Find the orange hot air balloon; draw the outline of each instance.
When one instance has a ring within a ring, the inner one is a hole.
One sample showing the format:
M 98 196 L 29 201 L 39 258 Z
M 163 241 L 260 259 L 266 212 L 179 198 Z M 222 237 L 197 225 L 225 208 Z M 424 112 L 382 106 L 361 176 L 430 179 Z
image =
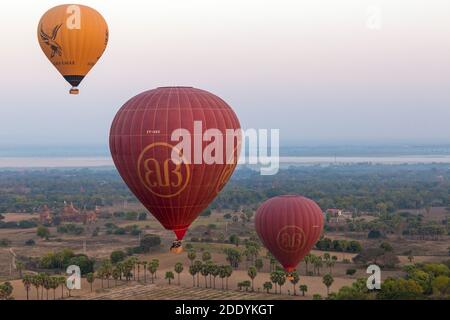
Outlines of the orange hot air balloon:
M 55 7 L 46 12 L 41 19 L 38 28 L 38 37 L 39 43 L 44 53 L 51 62 L 68 82 L 72 85 L 71 94 L 79 94 L 78 86 L 84 78 L 101 57 L 107 46 L 109 35 L 108 26 L 102 15 L 92 8 L 83 5 L 67 4 Z

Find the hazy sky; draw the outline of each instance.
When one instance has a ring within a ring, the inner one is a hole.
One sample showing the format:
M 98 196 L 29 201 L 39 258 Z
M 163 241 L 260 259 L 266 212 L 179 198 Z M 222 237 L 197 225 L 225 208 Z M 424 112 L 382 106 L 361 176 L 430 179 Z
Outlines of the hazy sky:
M 44 11 L 62 2 L 45 0 L 15 0 L 0 2 L 0 28 L 3 34 L 0 55 L 0 145 L 37 145 L 106 144 L 110 125 L 115 113 L 128 99 L 144 90 L 170 85 L 190 85 L 210 91 L 222 97 L 233 107 L 245 128 L 280 128 L 282 143 L 336 143 L 371 142 L 450 143 L 450 0 L 171 0 L 83 1 L 103 14 L 110 27 L 110 43 L 102 59 L 82 83 L 80 96 L 68 95 L 69 86 L 48 61 L 39 47 L 36 34 L 38 22 Z M 379 9 L 381 19 L 371 19 Z

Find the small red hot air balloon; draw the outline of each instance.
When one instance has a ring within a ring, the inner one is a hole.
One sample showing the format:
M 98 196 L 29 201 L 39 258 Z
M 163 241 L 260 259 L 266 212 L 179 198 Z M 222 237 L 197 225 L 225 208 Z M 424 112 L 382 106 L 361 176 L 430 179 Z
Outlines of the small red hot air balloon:
M 255 225 L 257 234 L 262 241 L 264 245 L 282 265 L 288 273 L 293 272 L 299 263 L 312 248 L 320 237 L 323 227 L 323 213 L 319 206 L 313 201 L 307 198 L 295 195 L 285 195 L 276 197 L 268 200 L 261 205 L 258 209 L 255 216 Z
M 110 149 L 115 164 L 124 181 L 139 200 L 160 222 L 165 228 L 174 231 L 177 237 L 171 251 L 181 252 L 181 242 L 189 226 L 213 200 L 230 178 L 237 164 L 241 143 L 240 122 L 230 106 L 218 97 L 206 91 L 189 87 L 163 87 L 141 93 L 127 102 L 118 112 L 112 124 L 110 135 Z M 185 148 L 180 147 L 182 141 Z

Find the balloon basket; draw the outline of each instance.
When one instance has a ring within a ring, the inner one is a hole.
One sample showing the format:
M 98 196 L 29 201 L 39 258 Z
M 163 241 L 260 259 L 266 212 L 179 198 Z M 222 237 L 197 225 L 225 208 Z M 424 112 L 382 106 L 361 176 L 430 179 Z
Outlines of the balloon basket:
M 69 91 L 71 95 L 78 95 L 79 93 L 79 89 L 78 89 L 74 87 L 75 88 L 70 89 L 70 91 Z
M 179 254 L 183 252 L 184 251 L 182 246 L 182 242 L 179 240 L 175 240 L 177 241 L 174 241 L 171 248 L 170 247 L 170 252 L 175 254 Z
M 286 278 L 288 278 L 286 279 L 290 281 L 294 279 L 294 277 L 290 274 L 288 274 Z

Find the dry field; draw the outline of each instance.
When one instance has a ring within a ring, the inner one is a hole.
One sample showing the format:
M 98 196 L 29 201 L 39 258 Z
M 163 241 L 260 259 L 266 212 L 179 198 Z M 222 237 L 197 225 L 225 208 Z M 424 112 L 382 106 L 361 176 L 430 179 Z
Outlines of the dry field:
M 267 300 L 292 299 L 297 298 L 293 296 L 288 297 L 272 294 L 249 292 L 241 292 L 233 290 L 228 291 L 199 288 L 183 288 L 173 285 L 155 285 L 149 284 L 145 285 L 141 284 L 136 284 L 136 285 L 120 287 L 102 292 L 90 294 L 82 298 L 84 300 Z
M 111 251 L 139 245 L 139 237 L 129 235 L 105 235 L 104 224 L 109 221 L 122 227 L 129 225 L 138 224 L 145 232 L 160 235 L 163 243 L 161 249 L 147 255 L 139 255 L 139 261 L 160 259 L 160 266 L 154 286 L 150 284 L 150 277 L 147 273 L 147 283 L 143 283 L 144 276 L 141 269 L 139 281 L 123 282 L 116 285 L 113 280 L 109 281 L 111 288 L 107 289 L 106 280 L 103 289 L 100 280 L 95 281 L 92 294 L 88 283 L 83 279 L 81 291 L 72 291 L 72 297 L 79 299 L 276 299 L 311 299 L 314 294 L 326 295 L 326 288 L 323 284 L 321 276 L 306 276 L 306 267 L 304 263 L 299 264 L 300 282 L 296 285 L 305 284 L 309 287 L 305 297 L 293 296 L 293 287 L 289 282 L 282 286 L 282 295 L 266 294 L 263 290 L 263 283 L 269 280 L 269 261 L 264 258 L 264 267 L 258 274 L 254 282 L 255 292 L 237 292 L 237 283 L 249 279 L 246 271 L 249 265 L 244 260 L 240 265 L 239 270 L 235 270 L 229 280 L 229 291 L 222 291 L 220 278 L 216 279 L 216 289 L 211 289 L 208 277 L 206 289 L 204 277 L 200 276 L 200 288 L 193 288 L 193 280 L 188 271 L 189 261 L 186 254 L 174 255 L 167 251 L 174 236 L 170 231 L 164 230 L 154 218 L 150 217 L 147 221 L 126 221 L 117 219 L 101 220 L 94 225 L 87 227 L 86 235 L 77 236 L 57 234 L 56 228 L 49 228 L 53 236 L 48 242 L 36 237 L 36 228 L 23 230 L 0 229 L 0 239 L 5 238 L 12 241 L 12 247 L 17 256 L 36 257 L 68 247 L 78 253 L 83 253 L 83 242 L 86 241 L 86 254 L 99 260 L 109 257 Z M 447 252 L 449 241 L 447 237 L 439 241 L 424 241 L 393 238 L 389 239 L 402 264 L 410 263 L 403 252 L 412 248 L 414 255 L 414 262 L 437 261 L 448 259 Z M 252 228 L 251 222 L 244 226 L 240 223 L 224 222 L 223 213 L 215 213 L 209 217 L 201 217 L 195 222 L 185 239 L 189 240 L 194 237 L 205 237 L 208 225 L 215 224 L 217 228 L 210 231 L 216 234 L 220 232 L 228 236 L 234 232 L 246 236 Z M 335 280 L 331 288 L 331 292 L 336 291 L 343 286 L 349 285 L 357 278 L 368 277 L 364 269 L 358 268 L 353 264 L 346 264 L 341 260 L 353 258 L 354 254 L 329 252 L 339 258 L 332 271 Z M 219 264 L 227 264 L 222 248 L 234 246 L 229 244 L 192 242 L 197 252 L 197 259 L 201 259 L 201 251 L 209 251 L 212 255 L 212 260 Z M 18 272 L 8 275 L 11 258 L 9 248 L 0 248 L 0 281 L 10 279 L 18 279 Z M 166 271 L 172 271 L 176 262 L 182 262 L 185 268 L 180 277 L 180 286 L 176 275 L 170 287 L 163 278 Z M 13 296 L 17 299 L 26 299 L 26 292 L 20 280 L 13 280 L 14 291 Z M 361 241 L 364 247 L 377 246 L 384 240 L 368 240 L 366 236 L 360 234 L 358 241 Z M 7 214 L 7 221 L 16 221 L 29 219 L 31 215 L 17 214 Z M 327 237 L 334 239 L 350 239 L 348 234 L 335 232 L 326 234 Z M 382 271 L 382 279 L 392 276 L 401 276 L 402 271 Z M 90 235 L 95 227 L 100 227 L 102 231 L 96 238 Z M 357 272 L 351 276 L 345 275 L 348 268 L 357 268 Z M 24 242 L 32 238 L 36 242 L 36 246 L 25 246 Z M 434 219 L 442 218 L 443 210 L 434 214 Z M 33 287 L 29 297 L 34 300 L 37 295 Z M 315 255 L 322 255 L 326 252 L 313 250 Z M 324 267 L 321 271 L 321 275 L 331 271 Z M 56 292 L 56 299 L 61 297 L 60 288 Z M 260 251 L 263 258 L 266 254 L 265 250 Z M 49 292 L 49 298 L 53 299 L 53 292 Z M 140 208 L 132 208 L 138 212 Z M 124 208 L 114 208 L 119 210 Z

